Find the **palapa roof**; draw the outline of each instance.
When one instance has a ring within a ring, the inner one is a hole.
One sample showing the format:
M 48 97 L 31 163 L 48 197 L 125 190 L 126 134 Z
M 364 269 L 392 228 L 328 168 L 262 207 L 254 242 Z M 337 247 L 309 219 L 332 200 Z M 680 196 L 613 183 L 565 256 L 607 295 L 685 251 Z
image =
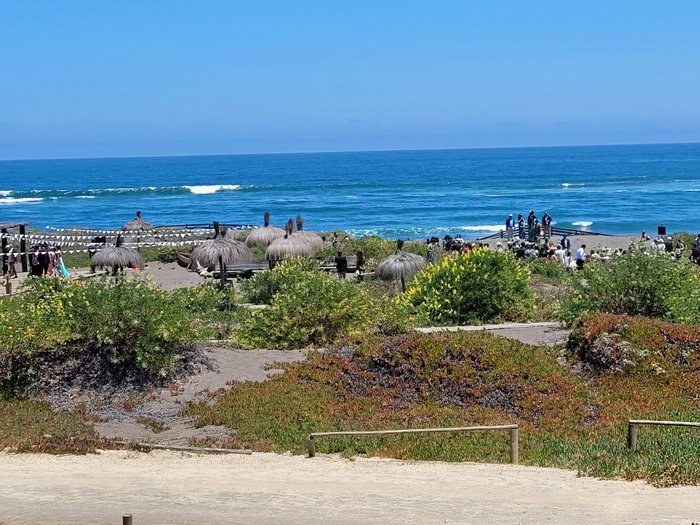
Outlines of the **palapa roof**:
M 278 261 L 288 257 L 299 256 L 309 258 L 313 256 L 317 250 L 308 242 L 292 233 L 293 227 L 293 223 L 290 218 L 286 226 L 286 233 L 284 237 L 274 240 L 267 248 L 265 255 L 268 261 Z
M 206 241 L 193 249 L 189 259 L 189 268 L 196 268 L 198 263 L 203 268 L 215 267 L 220 264 L 220 260 L 225 265 L 248 263 L 252 262 L 253 258 L 251 251 L 244 243 L 228 238 L 226 226 L 219 228 L 219 222 L 214 222 L 215 233 L 215 237 Z
M 122 226 L 122 231 L 151 231 L 155 228 L 148 221 L 144 220 L 141 216 L 141 211 L 137 211 L 136 214 L 135 219 L 127 223 Z
M 269 225 L 270 217 L 269 212 L 265 212 L 264 219 L 264 223 L 263 227 L 253 229 L 246 239 L 245 244 L 249 247 L 257 247 L 255 246 L 265 247 L 269 246 L 273 241 L 284 236 L 285 232 L 283 229 L 275 227 Z
M 303 230 L 303 218 L 299 214 L 296 219 L 297 231 L 293 234 L 307 243 L 316 251 L 320 250 L 324 248 L 324 243 L 323 239 L 319 235 L 314 232 Z
M 376 268 L 375 275 L 382 280 L 398 280 L 402 278 L 406 279 L 423 269 L 426 265 L 426 261 L 422 256 L 401 251 L 396 251 L 398 252 L 385 258 Z
M 90 267 L 93 271 L 97 268 L 110 268 L 115 269 L 117 268 L 143 266 L 143 261 L 140 255 L 135 250 L 121 246 L 121 235 L 119 235 L 115 246 L 105 246 L 94 254 L 90 261 Z

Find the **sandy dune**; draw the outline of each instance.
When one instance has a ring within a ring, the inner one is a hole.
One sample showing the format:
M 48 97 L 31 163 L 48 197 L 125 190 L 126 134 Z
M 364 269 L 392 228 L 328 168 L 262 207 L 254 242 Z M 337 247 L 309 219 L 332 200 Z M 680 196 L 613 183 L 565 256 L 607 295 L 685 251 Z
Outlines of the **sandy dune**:
M 351 461 L 333 457 L 310 458 L 270 454 L 202 456 L 160 451 L 147 454 L 133 452 L 112 451 L 86 456 L 13 455 L 0 453 L 0 522 L 11 524 L 119 524 L 123 513 L 133 513 L 135 524 L 326 523 L 538 523 L 687 523 L 700 520 L 700 487 L 656 489 L 642 482 L 604 481 L 577 477 L 574 472 L 508 465 L 460 464 L 364 459 Z

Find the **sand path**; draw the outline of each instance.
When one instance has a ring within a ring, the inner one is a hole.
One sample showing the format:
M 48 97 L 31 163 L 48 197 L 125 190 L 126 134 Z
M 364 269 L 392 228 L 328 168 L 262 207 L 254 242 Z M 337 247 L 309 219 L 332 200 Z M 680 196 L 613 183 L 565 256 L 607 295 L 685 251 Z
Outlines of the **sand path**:
M 267 454 L 244 456 L 201 456 L 159 451 L 148 454 L 120 451 L 111 451 L 83 457 L 0 454 L 0 520 L 8 524 L 119 524 L 123 513 L 132 513 L 135 524 L 326 523 L 583 523 L 598 524 L 621 523 L 690 523 L 700 520 L 700 487 L 656 489 L 641 482 L 606 481 L 577 477 L 575 473 L 556 469 L 465 463 L 411 462 L 377 459 L 346 460 L 329 456 L 312 458 Z

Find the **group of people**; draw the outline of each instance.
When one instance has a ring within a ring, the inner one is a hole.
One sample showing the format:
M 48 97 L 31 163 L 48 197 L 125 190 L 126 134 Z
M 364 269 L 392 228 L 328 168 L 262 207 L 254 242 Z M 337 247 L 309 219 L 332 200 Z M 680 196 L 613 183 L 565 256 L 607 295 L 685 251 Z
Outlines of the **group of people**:
M 587 247 L 584 243 L 573 253 L 571 249 L 571 242 L 567 235 L 563 235 L 559 243 L 555 243 L 551 238 L 543 243 L 525 240 L 505 243 L 498 242 L 496 246 L 496 250 L 505 250 L 512 251 L 517 258 L 524 259 L 541 257 L 557 261 L 566 267 L 582 269 L 589 256 L 586 251 Z M 591 257 L 600 255 L 594 252 L 591 252 Z
M 516 222 L 512 213 L 507 217 L 505 225 L 506 229 L 506 236 L 509 241 L 513 241 L 517 230 L 517 237 L 520 239 L 526 239 L 530 242 L 536 242 L 543 237 L 546 241 L 552 237 L 552 230 L 553 220 L 551 215 L 546 210 L 539 222 L 533 210 L 530 210 L 526 220 L 522 214 L 518 214 Z
M 691 258 L 696 264 L 700 265 L 700 233 L 698 233 L 694 242 L 692 251 L 691 252 Z
M 489 244 L 480 242 L 477 243 L 465 241 L 459 233 L 454 238 L 448 234 L 442 239 L 442 247 L 445 251 L 452 252 L 468 253 L 472 250 L 478 248 L 489 247 Z M 440 246 L 440 241 L 436 236 L 431 238 L 427 239 L 427 254 L 428 262 L 433 262 L 435 250 Z
M 64 263 L 62 251 L 60 246 L 51 246 L 45 242 L 33 246 L 28 254 L 29 264 L 29 275 L 37 277 L 50 276 L 69 277 L 70 273 Z M 6 249 L 6 255 L 8 267 L 8 274 L 9 278 L 17 278 L 18 276 L 16 265 L 19 261 L 19 254 L 11 244 Z

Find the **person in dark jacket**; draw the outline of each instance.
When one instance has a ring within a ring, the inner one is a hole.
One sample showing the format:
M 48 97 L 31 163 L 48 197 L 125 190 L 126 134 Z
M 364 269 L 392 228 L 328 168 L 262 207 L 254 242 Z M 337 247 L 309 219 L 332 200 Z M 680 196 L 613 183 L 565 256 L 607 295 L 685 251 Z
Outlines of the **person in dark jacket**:
M 345 279 L 347 271 L 348 264 L 347 263 L 347 258 L 339 251 L 335 258 L 336 270 L 338 274 L 341 279 Z

